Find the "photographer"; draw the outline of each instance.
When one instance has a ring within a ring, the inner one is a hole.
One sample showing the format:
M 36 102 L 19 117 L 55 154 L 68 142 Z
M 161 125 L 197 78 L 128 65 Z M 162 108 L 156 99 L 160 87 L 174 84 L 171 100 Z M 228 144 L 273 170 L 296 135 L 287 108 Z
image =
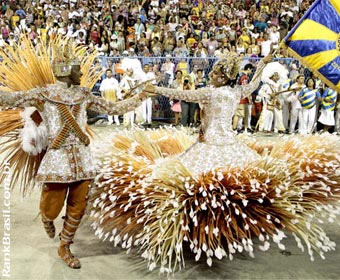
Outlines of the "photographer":
M 193 124 L 194 124 L 194 116 L 196 108 L 196 104 L 191 102 L 181 101 L 181 124 L 184 126 L 189 126 Z M 186 75 L 184 78 L 182 88 L 184 90 L 194 90 L 195 88 L 195 86 L 191 79 L 189 75 Z

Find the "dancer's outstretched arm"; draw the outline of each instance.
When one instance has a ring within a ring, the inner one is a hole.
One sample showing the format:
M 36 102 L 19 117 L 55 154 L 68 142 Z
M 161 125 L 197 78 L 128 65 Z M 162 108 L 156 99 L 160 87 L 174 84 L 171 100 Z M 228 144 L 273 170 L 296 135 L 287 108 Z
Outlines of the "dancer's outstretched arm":
M 144 90 L 145 91 L 152 94 L 157 94 L 165 96 L 170 98 L 173 99 L 183 100 L 183 101 L 199 103 L 199 102 L 206 101 L 210 100 L 213 89 L 209 88 L 203 88 L 196 90 L 186 90 L 172 89 L 160 87 L 157 87 L 152 85 L 148 85 Z
M 109 114 L 112 115 L 117 115 L 126 113 L 132 111 L 141 105 L 143 100 L 147 98 L 148 96 L 146 92 L 143 92 L 133 97 L 120 101 L 116 102 L 112 102 L 107 100 L 103 98 L 97 97 L 90 94 L 88 106 L 88 109 L 92 110 L 96 112 Z
M 43 96 L 39 94 L 42 90 L 42 88 L 35 88 L 27 91 L 23 91 L 11 92 L 0 91 L 0 106 L 5 107 L 11 108 L 20 107 L 30 107 L 32 106 L 37 107 L 40 103 L 44 101 Z
M 255 73 L 250 83 L 246 85 L 240 85 L 235 87 L 234 89 L 240 96 L 240 98 L 250 97 L 252 93 L 259 87 L 261 79 L 263 69 L 264 69 L 267 63 L 271 62 L 271 61 L 273 57 L 271 54 L 261 60 L 258 65 Z

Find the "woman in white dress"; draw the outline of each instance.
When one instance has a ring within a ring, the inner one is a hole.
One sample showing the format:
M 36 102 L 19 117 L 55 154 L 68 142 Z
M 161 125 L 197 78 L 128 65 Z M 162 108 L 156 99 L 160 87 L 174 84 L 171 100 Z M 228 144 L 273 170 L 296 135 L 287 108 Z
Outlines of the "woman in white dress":
M 237 63 L 233 64 L 234 56 L 215 64 L 210 76 L 212 87 L 195 90 L 188 90 L 184 91 L 150 86 L 144 90 L 163 95 L 173 99 L 183 100 L 190 102 L 199 103 L 202 111 L 202 120 L 198 142 L 196 143 L 180 157 L 181 162 L 192 171 L 197 174 L 208 171 L 214 168 L 222 167 L 227 163 L 236 166 L 241 166 L 245 164 L 249 161 L 257 158 L 257 153 L 244 144 L 238 141 L 235 137 L 235 133 L 232 128 L 232 118 L 241 98 L 247 97 L 258 88 L 261 78 L 261 71 L 263 70 L 265 63 L 260 61 L 253 80 L 250 84 L 232 88 L 226 85 L 229 79 L 234 79 L 238 73 L 239 67 Z M 269 56 L 262 61 L 268 62 L 272 58 Z M 234 69 L 229 69 L 230 65 L 234 65 Z

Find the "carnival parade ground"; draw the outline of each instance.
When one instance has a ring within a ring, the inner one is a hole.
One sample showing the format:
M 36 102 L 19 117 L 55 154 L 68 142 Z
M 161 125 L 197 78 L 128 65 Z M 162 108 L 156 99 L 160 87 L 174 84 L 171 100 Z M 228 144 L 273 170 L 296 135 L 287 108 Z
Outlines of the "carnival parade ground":
M 157 269 L 151 272 L 147 270 L 146 265 L 137 253 L 132 251 L 128 254 L 122 248 L 116 248 L 108 241 L 103 242 L 95 236 L 90 226 L 91 222 L 86 216 L 76 236 L 76 243 L 72 246 L 74 252 L 80 259 L 82 263 L 82 269 L 74 270 L 67 267 L 57 255 L 58 239 L 49 240 L 45 233 L 39 216 L 37 219 L 39 211 L 40 190 L 36 189 L 29 197 L 22 199 L 18 185 L 11 195 L 10 218 L 11 223 L 10 232 L 10 279 L 46 279 L 121 279 L 166 279 L 167 275 L 160 275 Z M 267 253 L 256 249 L 254 260 L 245 253 L 237 254 L 232 262 L 225 258 L 221 261 L 214 261 L 213 266 L 208 267 L 204 258 L 201 258 L 199 262 L 195 262 L 193 257 L 188 257 L 185 269 L 169 275 L 169 279 L 339 279 L 339 272 L 340 254 L 339 250 L 327 253 L 325 261 L 315 255 L 315 261 L 311 262 L 308 253 L 303 253 L 296 247 L 294 238 L 288 237 L 285 241 L 286 251 L 282 251 L 274 244 Z M 332 224 L 325 226 L 326 232 L 334 242 L 340 244 L 340 234 L 338 230 L 339 219 Z M 99 137 L 113 132 L 113 128 L 105 126 L 92 126 Z M 62 220 L 59 216 L 56 222 L 57 234 L 62 226 Z M 4 187 L 0 186 L 0 201 L 4 201 Z M 257 136 L 260 141 L 265 141 L 265 136 Z M 0 227 L 3 228 L 4 219 L 0 219 Z M 189 254 L 189 250 L 185 250 Z

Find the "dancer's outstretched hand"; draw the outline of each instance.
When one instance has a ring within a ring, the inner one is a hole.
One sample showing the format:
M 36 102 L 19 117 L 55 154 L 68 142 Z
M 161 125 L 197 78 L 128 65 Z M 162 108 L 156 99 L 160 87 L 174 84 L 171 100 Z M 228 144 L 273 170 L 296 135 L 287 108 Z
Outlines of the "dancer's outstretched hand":
M 138 95 L 138 97 L 140 100 L 144 100 L 148 97 L 148 93 L 144 91 L 140 92 Z
M 155 95 L 155 86 L 154 86 L 150 84 L 149 84 L 145 86 L 144 91 L 151 95 Z
M 153 85 L 149 84 L 148 84 L 144 87 L 143 91 L 141 91 L 138 95 L 141 100 L 143 100 L 147 98 L 147 97 L 151 97 L 156 96 L 155 91 L 155 87 Z
M 273 54 L 270 54 L 268 55 L 261 60 L 266 64 L 270 63 L 273 59 Z

